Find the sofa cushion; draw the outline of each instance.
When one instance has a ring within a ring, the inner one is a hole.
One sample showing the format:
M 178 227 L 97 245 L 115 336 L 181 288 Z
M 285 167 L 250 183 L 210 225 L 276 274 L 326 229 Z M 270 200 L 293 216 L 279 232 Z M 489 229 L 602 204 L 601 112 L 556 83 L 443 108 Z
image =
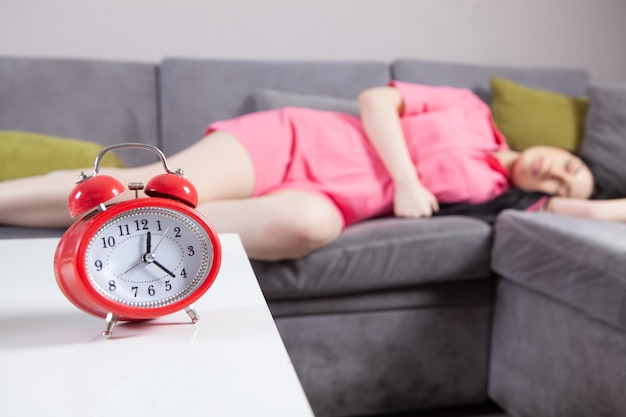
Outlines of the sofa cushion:
M 577 69 L 541 68 L 533 68 L 479 65 L 438 62 L 423 60 L 402 59 L 395 61 L 392 65 L 392 78 L 401 81 L 412 82 L 433 85 L 439 85 L 470 89 L 489 105 L 492 98 L 490 86 L 490 79 L 494 76 L 503 77 L 528 87 L 545 89 L 563 94 L 574 96 L 584 96 L 590 77 L 586 71 Z
M 26 132 L 12 131 L 0 131 L 0 181 L 48 173 L 53 171 L 65 169 L 76 169 L 93 167 L 96 157 L 103 147 L 97 143 L 75 139 L 63 138 Z M 103 155 L 99 166 L 124 167 L 124 163 L 112 152 L 108 152 Z
M 359 107 L 357 101 L 353 99 L 343 99 L 327 96 L 299 94 L 268 89 L 263 89 L 254 93 L 255 109 L 258 111 L 277 109 L 285 107 L 304 107 L 319 110 L 342 112 L 354 115 L 359 115 Z
M 493 98 L 491 106 L 495 124 L 504 135 L 510 147 L 514 150 L 521 151 L 530 146 L 539 145 L 557 146 L 572 151 L 577 151 L 583 134 L 584 124 L 588 100 L 584 97 L 574 97 L 541 89 L 529 88 L 500 77 L 493 77 L 491 83 Z
M 623 158 L 626 154 L 626 84 L 594 84 L 588 88 L 589 108 L 587 114 L 585 135 L 581 145 L 580 154 L 593 163 L 598 182 L 605 187 L 606 197 L 626 197 L 626 165 Z
M 389 68 L 386 62 L 320 62 L 236 61 L 168 58 L 162 61 L 160 73 L 161 128 L 163 140 L 163 150 L 167 154 L 181 150 L 202 137 L 208 124 L 218 120 L 228 119 L 242 114 L 256 111 L 253 94 L 260 89 L 271 89 L 301 94 L 315 94 L 347 99 L 355 99 L 360 91 L 371 86 L 385 85 L 389 80 Z
M 492 267 L 497 274 L 524 287 L 543 294 L 581 311 L 589 316 L 626 330 L 626 257 L 626 224 L 574 218 L 543 212 L 531 213 L 508 210 L 500 215 L 494 227 L 495 236 L 492 257 Z
M 0 130 L 20 130 L 65 137 L 79 138 L 107 145 L 123 142 L 140 142 L 158 145 L 157 115 L 156 66 L 152 64 L 80 60 L 1 57 L 0 64 Z M 150 153 L 130 150 L 118 154 L 129 165 L 156 161 L 155 156 Z
M 490 276 L 491 226 L 483 221 L 461 216 L 446 216 L 424 219 L 410 219 L 388 218 L 362 222 L 349 226 L 340 237 L 326 246 L 301 259 L 291 261 L 273 262 L 254 261 L 253 266 L 267 300 L 289 300 L 350 294 L 364 294 L 375 291 L 399 289 L 422 285 L 478 279 Z

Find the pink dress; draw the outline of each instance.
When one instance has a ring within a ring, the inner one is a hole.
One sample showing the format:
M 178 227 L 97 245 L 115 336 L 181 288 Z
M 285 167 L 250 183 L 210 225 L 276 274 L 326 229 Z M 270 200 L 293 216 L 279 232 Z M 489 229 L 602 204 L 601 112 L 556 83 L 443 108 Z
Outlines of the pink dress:
M 367 137 L 359 117 L 341 113 L 289 107 L 284 109 L 252 113 L 233 119 L 212 123 L 207 129 L 207 133 L 218 130 L 226 131 L 241 141 L 248 151 L 255 167 L 256 179 L 254 195 L 258 196 L 285 189 L 305 190 L 329 199 L 342 213 L 346 225 L 375 216 L 391 214 L 394 193 L 392 180 L 377 153 Z M 403 97 L 404 103 L 401 121 L 408 147 L 422 183 L 443 203 L 477 203 L 487 201 L 506 191 L 509 185 L 506 173 L 491 153 L 497 150 L 508 149 L 504 138 L 494 126 L 488 106 L 468 90 L 394 82 L 390 84 L 398 89 Z

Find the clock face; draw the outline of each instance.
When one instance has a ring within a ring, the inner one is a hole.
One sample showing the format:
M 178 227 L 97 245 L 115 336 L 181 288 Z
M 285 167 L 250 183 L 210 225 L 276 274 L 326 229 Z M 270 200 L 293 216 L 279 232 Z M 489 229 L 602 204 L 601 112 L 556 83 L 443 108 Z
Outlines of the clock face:
M 123 212 L 113 217 L 98 229 L 88 243 L 84 260 L 89 281 L 98 292 L 115 302 L 136 308 L 156 308 L 166 306 L 182 300 L 200 286 L 209 273 L 213 262 L 213 247 L 207 231 L 195 220 L 177 211 L 160 207 L 141 207 Z

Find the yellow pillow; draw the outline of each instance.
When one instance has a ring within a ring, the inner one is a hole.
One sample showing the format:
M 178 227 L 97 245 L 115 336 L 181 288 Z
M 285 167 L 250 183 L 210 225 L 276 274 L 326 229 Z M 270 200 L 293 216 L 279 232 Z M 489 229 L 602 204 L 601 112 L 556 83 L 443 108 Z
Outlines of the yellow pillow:
M 42 174 L 57 170 L 87 168 L 93 167 L 97 155 L 102 148 L 99 144 L 81 140 L 63 138 L 27 132 L 13 131 L 0 131 L 0 181 Z M 114 154 L 108 152 L 102 157 L 101 166 L 118 167 L 125 167 L 124 163 Z
M 540 89 L 529 88 L 499 77 L 494 77 L 490 80 L 493 97 L 491 106 L 495 124 L 505 136 L 511 149 L 520 151 L 530 146 L 539 145 L 545 145 L 558 146 L 573 151 L 577 151 L 583 135 L 585 114 L 587 109 L 588 99 L 581 97 L 572 97 Z

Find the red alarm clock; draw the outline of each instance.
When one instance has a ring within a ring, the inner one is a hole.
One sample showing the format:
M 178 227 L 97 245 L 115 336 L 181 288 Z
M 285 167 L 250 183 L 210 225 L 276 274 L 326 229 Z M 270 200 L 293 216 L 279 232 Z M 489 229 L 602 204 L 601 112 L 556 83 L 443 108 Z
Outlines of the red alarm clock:
M 93 175 L 81 174 L 81 180 L 69 195 L 68 206 L 72 217 L 82 216 L 63 235 L 57 247 L 54 258 L 54 268 L 57 282 L 64 295 L 75 305 L 87 313 L 107 318 L 103 337 L 111 337 L 116 322 L 150 319 L 176 312 L 184 309 L 195 323 L 199 318 L 192 304 L 206 292 L 215 280 L 221 261 L 221 245 L 217 234 L 207 219 L 195 209 L 198 198 L 196 189 L 183 175 L 182 170 L 170 171 L 164 154 L 157 148 L 147 144 L 125 143 L 104 148 L 96 157 Z M 128 188 L 135 191 L 136 199 L 108 205 L 104 204 L 125 190 L 120 181 L 108 175 L 98 175 L 100 162 L 105 152 L 126 148 L 146 149 L 156 153 L 162 161 L 165 172 L 153 178 L 145 184 L 131 183 Z M 148 197 L 138 197 L 138 191 L 142 189 Z

